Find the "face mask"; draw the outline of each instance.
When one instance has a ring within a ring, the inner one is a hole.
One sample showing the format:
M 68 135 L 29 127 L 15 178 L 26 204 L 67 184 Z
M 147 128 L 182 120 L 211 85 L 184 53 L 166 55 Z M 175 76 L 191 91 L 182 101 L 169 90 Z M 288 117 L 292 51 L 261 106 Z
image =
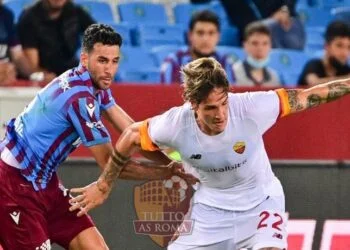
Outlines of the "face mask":
M 338 72 L 336 73 L 341 75 L 349 73 L 348 70 L 347 64 L 344 64 L 334 57 L 332 56 L 329 57 L 329 62 L 332 67 Z
M 254 57 L 248 56 L 246 60 L 247 60 L 247 62 L 252 68 L 259 69 L 266 67 L 268 64 L 270 59 L 269 56 L 264 59 L 259 60 L 252 58 Z

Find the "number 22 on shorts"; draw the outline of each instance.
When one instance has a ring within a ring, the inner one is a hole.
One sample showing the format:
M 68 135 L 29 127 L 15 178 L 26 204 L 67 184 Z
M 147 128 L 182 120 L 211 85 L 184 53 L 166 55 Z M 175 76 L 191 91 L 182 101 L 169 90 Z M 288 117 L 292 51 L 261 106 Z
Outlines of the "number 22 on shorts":
M 274 230 L 275 229 L 279 231 L 283 231 L 282 230 L 279 226 L 283 223 L 283 219 L 282 216 L 277 213 L 275 213 L 271 214 L 271 213 L 267 211 L 262 211 L 259 216 L 261 219 L 257 227 L 257 229 L 258 229 L 270 226 L 266 223 L 269 217 L 272 216 L 273 216 L 274 220 L 272 221 L 274 221 L 271 226 Z

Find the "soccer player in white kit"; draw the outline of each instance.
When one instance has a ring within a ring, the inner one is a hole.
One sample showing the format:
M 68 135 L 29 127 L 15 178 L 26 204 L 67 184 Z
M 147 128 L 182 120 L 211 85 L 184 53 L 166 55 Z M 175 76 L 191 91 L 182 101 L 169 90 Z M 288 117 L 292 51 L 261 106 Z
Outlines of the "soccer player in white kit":
M 116 145 L 114 153 L 98 181 L 84 188 L 75 189 L 80 195 L 73 199 L 75 209 L 79 208 L 86 212 L 104 201 L 110 192 L 113 183 L 123 169 L 130 155 L 139 148 L 151 151 L 169 147 L 178 150 L 181 154 L 185 171 L 197 177 L 200 181 L 195 187 L 196 191 L 193 197 L 191 209 L 186 216 L 195 222 L 191 235 L 181 235 L 169 245 L 168 250 L 228 250 L 245 248 L 250 249 L 278 250 L 287 248 L 287 242 L 284 193 L 281 184 L 272 171 L 263 142 L 263 134 L 280 118 L 336 99 L 350 92 L 350 79 L 340 80 L 316 86 L 309 89 L 283 89 L 237 94 L 229 93 L 229 84 L 224 71 L 219 63 L 213 58 L 202 58 L 191 62 L 183 67 L 182 71 L 184 82 L 184 98 L 186 102 L 181 107 L 175 107 L 162 114 L 132 125 L 122 134 Z

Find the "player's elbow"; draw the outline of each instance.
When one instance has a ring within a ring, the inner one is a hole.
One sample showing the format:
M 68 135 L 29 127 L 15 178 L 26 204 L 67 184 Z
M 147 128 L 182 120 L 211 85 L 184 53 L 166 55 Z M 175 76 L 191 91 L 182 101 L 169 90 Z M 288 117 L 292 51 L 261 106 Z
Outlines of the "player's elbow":
M 140 145 L 140 129 L 141 123 L 134 123 L 128 127 L 130 135 L 130 140 L 132 141 L 133 145 L 138 146 Z
M 134 123 L 126 128 L 121 135 L 116 145 L 116 149 L 123 152 L 126 151 L 131 154 L 133 150 L 137 148 L 140 144 L 139 125 L 136 123 Z

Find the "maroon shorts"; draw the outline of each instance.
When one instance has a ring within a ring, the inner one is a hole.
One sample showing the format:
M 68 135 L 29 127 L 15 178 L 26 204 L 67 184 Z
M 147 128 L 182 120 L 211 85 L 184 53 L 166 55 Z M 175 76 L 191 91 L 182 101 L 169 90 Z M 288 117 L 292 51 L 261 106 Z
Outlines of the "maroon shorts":
M 84 230 L 94 226 L 93 222 L 89 216 L 76 217 L 76 212 L 70 212 L 69 196 L 66 191 L 60 183 L 56 174 L 53 175 L 45 190 L 35 191 L 31 183 L 26 180 L 20 173 L 19 170 L 6 164 L 0 160 L 0 245 L 6 250 L 18 250 L 49 249 L 50 243 L 56 243 L 67 249 L 71 240 Z

